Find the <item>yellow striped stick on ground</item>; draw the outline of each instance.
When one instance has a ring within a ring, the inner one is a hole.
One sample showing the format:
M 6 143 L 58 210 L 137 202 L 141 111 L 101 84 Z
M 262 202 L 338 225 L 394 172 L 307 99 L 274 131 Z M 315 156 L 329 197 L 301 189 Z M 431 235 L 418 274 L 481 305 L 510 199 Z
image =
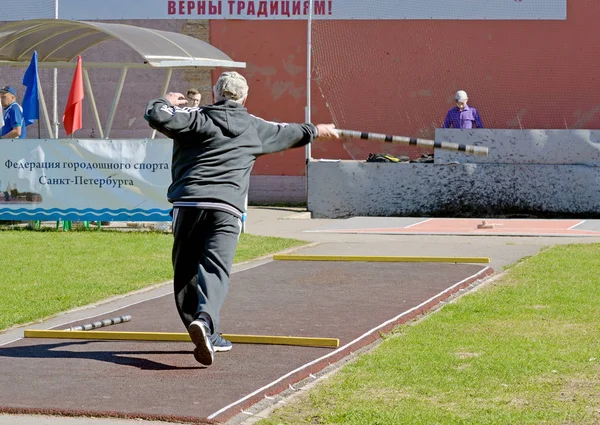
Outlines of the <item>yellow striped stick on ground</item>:
M 115 340 L 152 341 L 177 342 L 191 342 L 190 336 L 186 333 L 144 332 L 89 331 L 45 330 L 30 329 L 24 331 L 24 338 L 70 339 Z M 339 339 L 335 338 L 281 336 L 248 335 L 229 334 L 222 334 L 222 337 L 234 343 L 285 345 L 320 347 L 327 347 L 334 348 L 339 346 Z
M 381 262 L 433 262 L 456 263 L 490 263 L 490 258 L 486 257 L 444 257 L 422 256 L 369 256 L 347 255 L 308 255 L 286 254 L 274 254 L 272 260 L 293 261 L 328 261 Z
M 376 133 L 364 132 L 342 129 L 336 129 L 337 132 L 340 137 L 345 137 L 357 139 L 376 140 L 385 142 L 405 144 L 425 148 L 436 148 L 461 152 L 478 156 L 488 156 L 488 148 L 483 146 L 467 145 L 450 142 L 437 142 L 434 140 L 414 138 L 392 135 L 388 135 Z

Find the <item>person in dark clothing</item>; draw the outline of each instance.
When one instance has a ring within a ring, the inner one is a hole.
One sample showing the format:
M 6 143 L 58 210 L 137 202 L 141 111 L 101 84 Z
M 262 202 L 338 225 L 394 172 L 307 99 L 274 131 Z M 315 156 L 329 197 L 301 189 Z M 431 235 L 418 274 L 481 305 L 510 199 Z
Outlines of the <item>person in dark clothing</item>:
M 214 362 L 214 352 L 229 351 L 233 345 L 219 334 L 219 314 L 229 288 L 231 268 L 241 229 L 241 219 L 246 210 L 251 169 L 258 156 L 303 146 L 318 138 L 339 138 L 333 124 L 299 124 L 273 123 L 251 115 L 244 106 L 248 93 L 248 86 L 244 77 L 236 72 L 223 72 L 213 88 L 214 104 L 209 106 L 187 108 L 185 96 L 180 93 L 169 93 L 163 98 L 151 100 L 147 106 L 144 117 L 152 128 L 173 139 L 172 180 L 166 197 L 172 204 L 174 242 L 172 256 L 174 272 L 174 294 L 178 312 L 195 345 L 194 358 L 203 365 L 208 366 Z

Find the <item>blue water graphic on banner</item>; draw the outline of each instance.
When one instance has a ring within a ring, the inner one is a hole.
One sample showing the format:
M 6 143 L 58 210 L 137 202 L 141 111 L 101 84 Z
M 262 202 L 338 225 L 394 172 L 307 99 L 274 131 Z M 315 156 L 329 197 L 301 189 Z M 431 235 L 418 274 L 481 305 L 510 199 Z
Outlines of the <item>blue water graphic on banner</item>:
M 171 221 L 170 210 L 153 209 L 149 210 L 135 209 L 132 210 L 122 209 L 115 210 L 105 209 L 98 210 L 94 209 L 25 209 L 17 209 L 7 210 L 0 209 L 0 220 L 31 221 L 35 220 L 46 221 L 66 220 L 73 221 L 150 221 L 154 222 L 165 221 Z

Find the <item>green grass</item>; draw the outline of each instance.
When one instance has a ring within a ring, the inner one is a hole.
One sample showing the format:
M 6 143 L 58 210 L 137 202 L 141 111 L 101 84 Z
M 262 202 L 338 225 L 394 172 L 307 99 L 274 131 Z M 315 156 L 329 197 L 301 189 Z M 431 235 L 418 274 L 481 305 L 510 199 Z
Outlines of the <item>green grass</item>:
M 155 232 L 75 231 L 68 232 L 15 230 L 0 232 L 0 330 L 16 325 L 37 321 L 64 311 L 167 281 L 172 279 L 171 250 L 173 235 Z M 298 240 L 242 234 L 236 253 L 235 262 L 241 262 L 307 243 Z
M 524 261 L 509 270 L 504 277 L 448 305 L 426 319 L 410 325 L 401 326 L 373 351 L 360 357 L 295 401 L 276 411 L 258 424 L 386 424 L 460 425 L 475 424 L 567 424 L 588 425 L 600 423 L 600 257 L 600 245 L 571 245 L 554 247 Z

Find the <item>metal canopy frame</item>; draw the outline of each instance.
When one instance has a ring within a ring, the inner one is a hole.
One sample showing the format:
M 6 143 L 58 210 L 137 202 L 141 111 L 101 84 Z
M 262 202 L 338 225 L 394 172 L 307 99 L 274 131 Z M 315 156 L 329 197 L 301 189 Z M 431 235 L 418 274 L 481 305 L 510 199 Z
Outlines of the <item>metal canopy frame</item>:
M 162 89 L 162 97 L 166 94 L 174 68 L 244 68 L 246 63 L 234 61 L 222 51 L 203 41 L 183 34 L 122 24 L 112 23 L 50 19 L 33 19 L 13 22 L 0 26 L 0 66 L 26 67 L 30 64 L 28 59 L 34 50 L 38 52 L 38 68 L 74 68 L 77 64 L 72 60 L 90 48 L 105 41 L 115 39 L 123 42 L 139 54 L 140 61 L 127 63 L 99 62 L 83 63 L 84 85 L 92 107 L 94 119 L 101 138 L 109 138 L 112 125 L 125 81 L 128 69 L 158 68 L 167 70 Z M 118 68 L 122 70 L 107 122 L 104 131 L 101 125 L 87 69 L 93 68 Z M 41 86 L 39 84 L 40 102 L 43 109 L 42 113 L 48 133 L 58 139 L 58 130 L 53 134 Z M 151 139 L 155 137 L 156 131 L 152 131 Z

